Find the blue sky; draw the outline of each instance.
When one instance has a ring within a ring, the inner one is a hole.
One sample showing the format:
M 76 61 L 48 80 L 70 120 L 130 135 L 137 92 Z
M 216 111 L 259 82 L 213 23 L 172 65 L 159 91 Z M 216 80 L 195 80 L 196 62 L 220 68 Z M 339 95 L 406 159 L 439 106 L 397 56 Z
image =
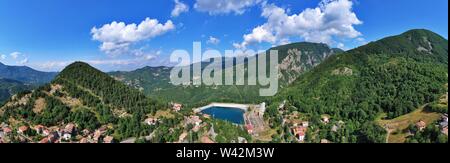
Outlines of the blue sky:
M 168 65 L 168 57 L 174 49 L 184 49 L 191 52 L 193 41 L 201 41 L 203 49 L 216 49 L 222 51 L 229 49 L 246 49 L 263 50 L 276 45 L 300 41 L 323 42 L 335 47 L 350 49 L 387 36 L 398 34 L 410 29 L 419 28 L 426 28 L 448 38 L 448 0 L 319 0 L 151 0 L 129 0 L 125 1 L 113 0 L 42 0 L 38 1 L 22 0 L 0 0 L 0 62 L 11 65 L 26 65 L 42 71 L 59 71 L 66 65 L 74 61 L 85 61 L 104 71 L 121 70 L 131 70 L 145 66 Z

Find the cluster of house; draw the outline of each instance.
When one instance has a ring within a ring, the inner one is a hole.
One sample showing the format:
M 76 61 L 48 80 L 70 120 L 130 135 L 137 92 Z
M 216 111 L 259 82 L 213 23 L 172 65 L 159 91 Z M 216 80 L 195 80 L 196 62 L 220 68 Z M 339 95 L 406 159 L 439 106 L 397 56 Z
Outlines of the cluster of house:
M 78 131 L 76 125 L 73 123 L 69 123 L 62 128 L 56 127 L 52 127 L 48 128 L 42 125 L 38 125 L 31 127 L 25 126 L 21 126 L 16 130 L 19 135 L 19 139 L 24 142 L 27 141 L 32 141 L 31 135 L 26 134 L 30 132 L 28 131 L 34 130 L 36 134 L 43 138 L 37 142 L 40 143 L 60 143 L 67 142 L 90 143 L 97 143 L 101 142 L 106 143 L 113 143 L 115 139 L 111 136 L 106 136 L 107 128 L 105 125 L 93 132 L 87 129 L 81 130 L 83 131 Z M 2 131 L 0 135 L 2 142 L 6 142 L 2 139 L 11 134 L 12 130 L 8 125 L 2 125 Z M 79 139 L 79 141 L 75 141 L 73 140 Z
M 192 131 L 197 132 L 199 131 L 202 126 L 202 122 L 203 122 L 199 116 L 195 115 L 192 115 L 188 117 L 187 116 L 185 117 L 184 124 L 187 125 L 192 124 L 193 126 Z
M 2 123 L 0 127 L 0 143 L 5 143 L 10 141 L 13 135 L 13 128 L 8 125 L 4 123 Z M 28 134 L 29 128 L 28 126 L 19 126 L 21 127 L 17 128 L 16 132 L 18 135 L 19 141 L 22 142 L 26 142 L 30 140 L 31 139 L 26 136 Z
M 9 135 L 13 132 L 11 128 L 6 124 L 2 123 L 0 127 L 0 143 L 4 143 L 8 141 L 6 140 Z
M 188 125 L 193 125 L 193 127 L 191 130 L 194 132 L 199 132 L 201 128 L 206 126 L 208 124 L 202 122 L 204 121 L 199 117 L 201 116 L 194 115 L 190 115 L 192 116 L 185 116 L 184 119 L 183 123 L 185 127 Z M 206 134 L 201 137 L 200 140 L 201 143 L 216 143 L 208 136 L 215 138 L 216 134 L 213 127 L 211 127 L 210 131 Z M 188 135 L 188 132 L 183 132 L 179 137 L 178 143 L 185 143 L 187 142 L 186 139 Z M 205 116 L 204 114 L 203 116 Z

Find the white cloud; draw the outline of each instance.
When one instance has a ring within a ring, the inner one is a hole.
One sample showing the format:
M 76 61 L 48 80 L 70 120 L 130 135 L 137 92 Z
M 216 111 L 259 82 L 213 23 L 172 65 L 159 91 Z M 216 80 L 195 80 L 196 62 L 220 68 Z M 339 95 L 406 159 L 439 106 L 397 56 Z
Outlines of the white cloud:
M 121 69 L 133 70 L 148 65 L 152 65 L 152 63 L 157 61 L 156 57 L 159 57 L 155 55 L 145 55 L 143 56 L 134 58 L 126 59 L 103 59 L 85 60 L 81 60 L 79 61 L 84 62 L 98 68 L 106 68 L 107 71 L 114 70 L 123 70 Z M 50 61 L 42 63 L 34 63 L 33 66 L 40 70 L 45 71 L 60 71 L 64 69 L 64 68 L 75 61 L 71 60 L 73 61 Z
M 22 54 L 20 52 L 14 52 L 9 55 L 14 59 L 16 59 Z
M 346 45 L 342 43 L 338 43 L 337 46 L 337 48 L 341 49 L 346 50 L 345 46 Z
M 119 59 L 117 60 L 88 60 L 83 62 L 85 62 L 92 65 L 127 65 L 135 63 L 138 60 L 136 59 Z
M 25 58 L 21 60 L 18 62 L 18 63 L 22 65 L 27 64 L 29 60 L 27 59 L 29 58 Z
M 114 55 L 122 54 L 129 52 L 131 45 L 138 42 L 156 37 L 164 34 L 176 28 L 171 20 L 169 20 L 164 24 L 161 23 L 156 19 L 147 18 L 138 25 L 133 23 L 128 25 L 123 22 L 117 22 L 115 21 L 110 24 L 106 24 L 99 28 L 95 27 L 91 29 L 92 39 L 103 43 L 102 44 L 99 49 L 107 54 Z
M 216 45 L 220 43 L 220 39 L 216 38 L 212 36 L 210 36 L 208 41 L 207 42 L 208 44 L 212 44 Z
M 1 60 L 5 60 L 7 56 L 3 54 L 1 54 L 0 57 Z
M 369 43 L 364 39 L 365 38 L 360 37 L 356 39 L 357 43 L 360 45 L 365 45 Z
M 43 70 L 52 70 L 50 71 L 58 70 L 58 71 L 65 67 L 71 63 L 73 62 L 63 61 L 49 61 L 51 62 L 46 62 L 42 64 L 39 64 L 37 67 Z
M 94 66 L 103 66 L 105 65 L 116 66 L 131 65 L 144 60 L 140 58 L 138 59 L 114 59 L 94 60 L 82 60 L 82 62 L 84 62 Z M 70 64 L 74 62 L 75 61 L 49 61 L 51 62 L 46 62 L 37 66 L 43 70 L 50 70 L 54 71 L 55 70 L 59 71 L 61 70 Z
M 296 37 L 302 38 L 306 41 L 311 42 L 333 44 L 335 43 L 334 38 L 349 38 L 353 39 L 363 35 L 355 29 L 354 25 L 362 24 L 362 21 L 360 21 L 352 10 L 353 4 L 351 0 L 324 0 L 315 8 L 308 8 L 297 14 L 288 15 L 286 10 L 273 4 L 262 4 L 263 11 L 261 16 L 267 19 L 266 23 L 253 29 L 252 33 L 243 36 L 244 41 L 239 44 L 235 43 L 235 47 L 245 48 L 247 46 L 251 44 L 266 42 L 274 44 L 280 44 L 284 42 L 289 42 L 289 38 Z
M 171 16 L 174 17 L 178 17 L 181 13 L 188 12 L 189 10 L 189 6 L 186 4 L 178 0 L 174 0 L 175 4 L 175 6 L 171 13 Z
M 196 0 L 196 3 L 194 4 L 194 8 L 199 11 L 203 12 L 207 12 L 211 15 L 224 14 L 235 13 L 236 15 L 240 15 L 244 13 L 248 8 L 256 5 L 262 2 L 262 0 Z
M 162 54 L 162 50 L 158 50 L 156 53 L 156 55 L 161 55 Z

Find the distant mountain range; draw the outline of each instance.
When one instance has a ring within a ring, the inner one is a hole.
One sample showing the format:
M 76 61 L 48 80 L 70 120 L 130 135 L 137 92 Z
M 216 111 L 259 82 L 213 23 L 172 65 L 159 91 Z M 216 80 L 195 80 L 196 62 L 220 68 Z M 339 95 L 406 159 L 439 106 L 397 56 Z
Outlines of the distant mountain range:
M 55 72 L 44 72 L 38 71 L 26 66 L 11 66 L 5 65 L 2 63 L 0 63 L 0 78 L 9 79 L 11 79 L 22 82 L 26 84 L 34 84 L 32 85 L 39 84 L 37 85 L 47 83 L 54 79 L 54 77 L 58 74 Z
M 138 89 L 142 91 L 146 94 L 152 97 L 172 101 L 179 102 L 190 105 L 196 105 L 205 104 L 211 102 L 234 102 L 249 103 L 264 99 L 259 96 L 260 85 L 252 86 L 251 85 L 237 86 L 175 86 L 170 83 L 170 74 L 171 68 L 165 67 L 146 67 L 130 72 L 114 72 L 108 73 L 118 80 L 122 81 L 128 85 Z M 267 55 L 270 50 L 278 50 L 280 69 L 280 77 L 279 75 L 280 88 L 287 86 L 298 78 L 303 73 L 313 68 L 332 55 L 343 53 L 344 51 L 340 49 L 333 49 L 324 44 L 301 42 L 275 47 L 268 50 Z M 247 65 L 248 61 L 244 63 L 237 63 L 232 67 L 227 67 L 226 69 L 235 68 L 239 64 L 243 64 Z M 203 68 L 213 63 L 209 62 L 201 62 Z M 257 56 L 248 58 L 248 60 L 255 60 Z M 223 62 L 229 58 L 222 58 Z
M 10 66 L 0 63 L 0 103 L 6 100 L 12 95 L 26 90 L 30 90 L 38 86 L 49 82 L 54 79 L 57 73 L 53 72 L 44 72 L 38 71 L 26 66 Z

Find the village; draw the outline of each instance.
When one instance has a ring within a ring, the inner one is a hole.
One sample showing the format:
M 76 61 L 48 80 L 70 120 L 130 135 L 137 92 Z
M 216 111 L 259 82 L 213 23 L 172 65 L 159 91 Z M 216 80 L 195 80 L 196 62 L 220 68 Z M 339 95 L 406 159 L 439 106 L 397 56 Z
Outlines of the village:
M 58 126 L 30 125 L 21 125 L 11 126 L 3 122 L 0 126 L 0 143 L 134 143 L 137 138 L 132 138 L 120 142 L 112 136 L 113 130 L 113 126 L 104 125 L 99 128 L 92 131 L 91 130 L 79 128 L 76 123 L 69 123 Z M 200 143 L 218 143 L 217 138 L 218 134 L 216 131 L 211 115 L 205 114 L 197 110 L 186 114 L 179 113 L 183 110 L 183 105 L 176 103 L 170 103 L 171 108 L 165 111 L 161 111 L 155 116 L 150 116 L 142 123 L 146 125 L 156 127 L 161 124 L 164 118 L 175 118 L 175 115 L 182 116 L 182 121 L 171 128 L 169 132 L 173 132 L 177 128 L 182 129 L 177 139 L 171 143 L 193 143 L 192 141 Z M 285 133 L 293 136 L 294 140 L 299 143 L 306 143 L 307 132 L 317 132 L 317 130 L 312 130 L 311 122 L 297 111 L 291 112 L 287 110 L 286 101 L 279 106 L 278 111 L 282 118 L 281 127 L 288 128 L 290 133 Z M 250 136 L 257 139 L 263 134 L 271 129 L 268 125 L 268 121 L 264 119 L 264 114 L 266 110 L 266 103 L 258 105 L 253 105 L 247 108 L 243 116 L 244 120 L 244 124 L 233 124 L 236 128 L 244 130 Z M 331 126 L 329 132 L 336 132 L 345 125 L 345 122 L 338 120 L 332 120 L 329 115 L 322 115 L 320 121 L 321 125 Z M 448 114 L 443 114 L 441 119 L 437 124 L 443 134 L 448 135 Z M 429 124 L 421 120 L 414 124 L 418 131 L 424 130 Z M 230 141 L 233 143 L 247 143 L 251 140 L 240 135 L 236 140 Z M 321 139 L 319 143 L 333 143 L 329 140 Z M 190 139 L 194 132 L 199 138 L 195 140 Z M 145 138 L 150 140 L 154 137 L 153 133 Z
M 47 127 L 42 125 L 28 126 L 24 125 L 17 128 L 14 128 L 2 122 L 0 130 L 0 143 L 114 143 L 115 141 L 113 137 L 106 134 L 109 129 L 108 126 L 103 126 L 98 129 L 91 131 L 87 129 L 79 130 L 74 123 L 69 123 L 62 127 L 53 126 L 51 127 Z

